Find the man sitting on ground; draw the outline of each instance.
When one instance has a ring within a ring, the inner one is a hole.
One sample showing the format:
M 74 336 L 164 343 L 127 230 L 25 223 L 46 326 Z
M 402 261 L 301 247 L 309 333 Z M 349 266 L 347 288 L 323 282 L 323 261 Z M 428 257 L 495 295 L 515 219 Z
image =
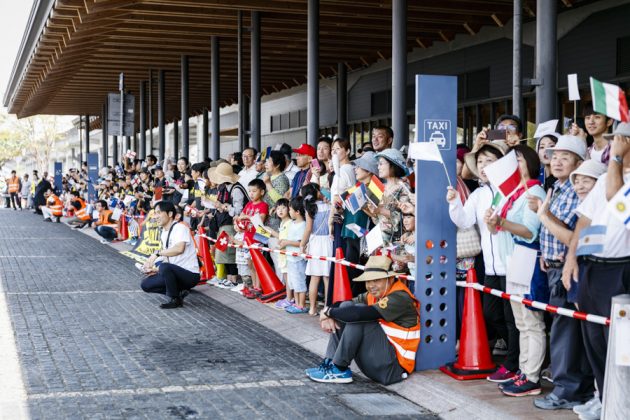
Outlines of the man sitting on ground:
M 109 210 L 107 202 L 104 200 L 98 200 L 95 204 L 95 209 L 99 214 L 98 220 L 94 223 L 95 227 L 95 232 L 102 237 L 101 243 L 108 243 L 116 239 L 118 235 L 118 222 L 113 219 L 113 212 Z
M 195 245 L 190 229 L 176 219 L 177 211 L 173 202 L 161 201 L 155 206 L 155 217 L 162 228 L 161 242 L 162 249 L 149 257 L 143 268 L 149 276 L 142 281 L 141 286 L 145 292 L 165 294 L 170 298 L 169 302 L 161 304 L 161 309 L 171 309 L 183 306 L 183 299 L 188 293 L 191 288 L 195 287 L 200 280 L 200 272 Z M 161 264 L 156 268 L 156 262 Z
M 393 260 L 384 256 L 371 256 L 362 275 L 353 280 L 359 282 L 366 282 L 367 292 L 358 296 L 351 301 L 344 302 L 337 307 L 324 308 L 320 316 L 320 323 L 323 330 L 331 333 L 325 359 L 319 367 L 306 370 L 307 377 L 318 382 L 343 383 L 352 382 L 352 374 L 349 366 L 354 359 L 362 372 L 372 380 L 387 385 L 401 381 L 414 370 L 416 354 L 420 340 L 419 303 L 407 287 L 400 281 L 394 277 L 396 273 L 389 271 Z
M 49 188 L 45 192 L 44 194 L 46 205 L 42 205 L 39 207 L 44 217 L 44 222 L 52 222 L 52 217 L 55 217 L 57 223 L 60 223 L 60 219 L 63 214 L 63 204 L 59 197 L 53 193 L 53 190 Z
M 73 209 L 75 215 L 66 221 L 69 225 L 73 225 L 74 227 L 79 229 L 84 227 L 91 222 L 91 215 L 87 211 L 87 205 L 84 200 L 80 197 L 80 193 L 77 191 L 71 191 L 70 194 L 69 207 Z

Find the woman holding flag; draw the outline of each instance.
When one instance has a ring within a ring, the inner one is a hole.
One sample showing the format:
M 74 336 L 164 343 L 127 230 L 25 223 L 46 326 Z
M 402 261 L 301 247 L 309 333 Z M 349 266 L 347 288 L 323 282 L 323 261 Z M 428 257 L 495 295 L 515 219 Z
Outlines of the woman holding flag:
M 378 177 L 384 181 L 381 183 L 374 179 L 369 185 L 371 204 L 368 204 L 366 213 L 371 216 L 375 224 L 379 225 L 383 236 L 383 241 L 386 247 L 390 246 L 395 242 L 399 241 L 402 235 L 402 212 L 400 208 L 400 203 L 411 202 L 410 192 L 403 179 L 407 174 L 407 168 L 405 160 L 401 152 L 396 149 L 386 149 L 375 155 L 378 160 Z
M 500 189 L 505 197 L 497 209 L 490 208 L 486 211 L 485 220 L 488 229 L 497 239 L 499 257 L 506 266 L 506 292 L 529 295 L 542 278 L 539 268 L 538 235 L 540 228 L 540 220 L 537 214 L 528 207 L 528 197 L 534 196 L 543 201 L 546 195 L 538 178 L 540 171 L 540 161 L 537 152 L 525 145 L 519 145 L 514 147 L 510 153 L 486 170 L 492 183 Z M 542 312 L 530 310 L 519 303 L 510 302 L 519 334 L 519 366 L 521 373 L 499 387 L 505 395 L 517 397 L 531 395 L 541 394 L 540 372 L 545 355 L 546 343 L 544 316 Z
M 479 180 L 481 186 L 473 191 L 463 205 L 457 191 L 449 186 L 446 198 L 449 204 L 449 212 L 451 219 L 458 229 L 467 229 L 473 226 L 478 228 L 481 239 L 481 245 L 485 268 L 484 285 L 496 289 L 505 291 L 506 285 L 506 272 L 504 263 L 498 256 L 498 242 L 496 237 L 486 228 L 485 219 L 486 210 L 491 207 L 496 207 L 501 196 L 497 188 L 489 182 L 484 169 L 489 165 L 502 158 L 509 148 L 502 140 L 483 144 L 477 151 L 467 153 L 464 157 L 465 163 L 475 178 Z M 487 378 L 491 382 L 500 383 L 510 380 L 515 376 L 518 369 L 519 349 L 519 334 L 515 324 L 511 306 L 509 302 L 494 296 L 484 296 L 483 303 L 484 318 L 491 334 L 507 343 L 507 355 L 498 370 Z

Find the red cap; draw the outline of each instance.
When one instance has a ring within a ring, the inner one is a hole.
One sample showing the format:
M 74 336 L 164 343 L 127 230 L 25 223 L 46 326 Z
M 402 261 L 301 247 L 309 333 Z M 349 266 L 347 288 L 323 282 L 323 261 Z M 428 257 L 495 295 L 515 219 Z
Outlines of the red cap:
M 312 146 L 308 144 L 301 144 L 300 148 L 294 149 L 292 151 L 298 154 L 307 155 L 313 158 L 316 158 L 316 149 Z

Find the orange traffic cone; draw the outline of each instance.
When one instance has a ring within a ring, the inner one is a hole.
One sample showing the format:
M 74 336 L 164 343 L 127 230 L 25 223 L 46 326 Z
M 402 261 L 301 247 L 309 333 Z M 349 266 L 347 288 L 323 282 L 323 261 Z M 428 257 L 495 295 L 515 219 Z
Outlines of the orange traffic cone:
M 333 304 L 339 302 L 352 300 L 353 297 L 346 266 L 339 263 L 335 263 L 334 280 L 333 285 L 334 285 L 332 301 Z M 337 247 L 335 257 L 337 260 L 344 259 L 343 248 Z
M 285 286 L 281 283 L 276 274 L 259 250 L 255 249 L 249 249 L 253 264 L 262 288 L 263 293 L 257 300 L 263 303 L 273 302 L 273 301 L 284 298 L 286 294 Z M 245 242 L 249 247 L 253 244 L 252 240 L 248 238 L 245 238 Z
M 138 237 L 140 237 L 142 233 L 144 221 L 145 219 L 145 215 L 144 211 L 141 211 L 137 222 L 138 222 L 139 227 L 138 230 Z
M 126 211 L 123 211 L 120 217 L 121 217 L 120 232 L 120 241 L 124 241 L 129 239 L 128 224 L 127 222 Z
M 458 380 L 483 379 L 496 370 L 496 365 L 492 360 L 490 351 L 479 292 L 471 288 L 466 287 L 465 293 L 460 340 L 459 354 L 456 362 L 440 367 L 441 371 Z M 466 283 L 477 283 L 476 274 L 475 269 L 470 269 L 467 273 Z
M 214 263 L 211 255 L 207 238 L 199 236 L 199 244 L 198 251 L 201 257 L 203 265 L 200 275 L 200 284 L 206 284 L 208 280 L 212 279 L 215 275 Z M 198 235 L 205 235 L 205 231 L 203 226 L 199 226 L 198 231 Z

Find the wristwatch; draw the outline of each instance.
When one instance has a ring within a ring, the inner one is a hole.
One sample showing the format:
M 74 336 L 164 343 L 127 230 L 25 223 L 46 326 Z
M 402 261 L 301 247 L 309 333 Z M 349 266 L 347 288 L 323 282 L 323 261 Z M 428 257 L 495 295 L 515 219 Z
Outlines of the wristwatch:
M 622 156 L 618 155 L 613 155 L 615 156 L 611 156 L 611 160 L 621 165 L 623 163 L 623 159 Z

